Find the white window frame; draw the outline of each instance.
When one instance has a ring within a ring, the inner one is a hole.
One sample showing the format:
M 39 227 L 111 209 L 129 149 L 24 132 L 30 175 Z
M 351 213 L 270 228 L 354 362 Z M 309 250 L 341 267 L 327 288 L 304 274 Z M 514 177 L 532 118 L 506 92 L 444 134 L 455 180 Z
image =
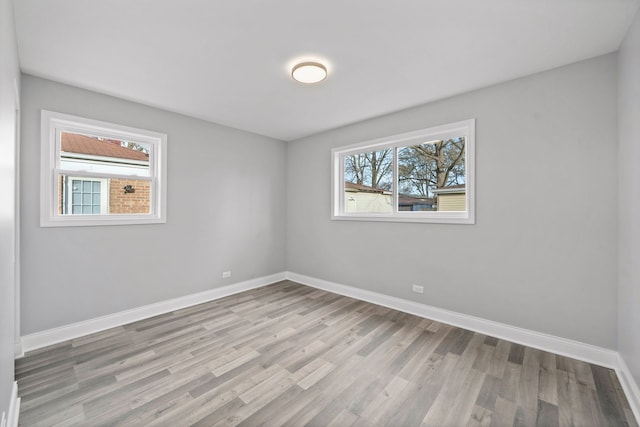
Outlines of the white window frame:
M 167 173 L 166 147 L 167 135 L 162 133 L 125 126 L 42 109 L 41 116 L 40 224 L 41 227 L 76 226 L 89 226 L 166 223 L 167 187 L 166 183 Z M 61 174 L 80 178 L 97 179 L 120 178 L 147 179 L 151 182 L 150 199 L 150 214 L 122 214 L 62 215 L 58 213 L 59 180 L 56 178 Z M 60 140 L 59 136 L 62 131 L 141 143 L 151 146 L 149 161 L 149 178 L 133 175 L 101 173 L 60 169 Z
M 475 118 L 457 122 L 362 142 L 332 149 L 332 185 L 331 220 L 337 220 L 430 223 L 475 224 Z M 422 211 L 418 212 L 398 211 L 398 205 L 397 153 L 399 148 L 422 143 L 428 141 L 451 138 L 465 136 L 465 165 L 466 211 Z M 344 204 L 345 184 L 344 160 L 346 156 L 367 151 L 374 151 L 393 148 L 393 213 L 354 213 L 346 212 Z

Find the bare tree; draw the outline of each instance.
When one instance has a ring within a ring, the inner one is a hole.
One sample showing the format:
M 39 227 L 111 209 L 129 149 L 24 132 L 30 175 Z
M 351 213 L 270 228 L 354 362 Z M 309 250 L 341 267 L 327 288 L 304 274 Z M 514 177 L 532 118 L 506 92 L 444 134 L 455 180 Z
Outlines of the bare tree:
M 403 148 L 399 150 L 398 169 L 398 174 L 401 191 L 410 194 L 416 194 L 426 197 L 430 196 L 431 190 L 465 183 L 465 142 L 464 138 L 452 138 Z
M 145 145 L 134 142 L 126 141 L 121 141 L 121 146 L 135 151 L 139 151 L 145 153 L 145 154 L 149 154 L 149 147 L 145 146 Z
M 392 157 L 393 153 L 392 149 L 381 150 L 354 154 L 345 157 L 345 178 L 347 181 L 362 185 L 389 190 L 392 186 L 391 180 L 393 160 Z
M 366 153 L 360 153 L 352 155 L 345 157 L 345 174 L 350 177 L 349 181 L 360 185 L 364 184 L 365 175 L 367 163 Z

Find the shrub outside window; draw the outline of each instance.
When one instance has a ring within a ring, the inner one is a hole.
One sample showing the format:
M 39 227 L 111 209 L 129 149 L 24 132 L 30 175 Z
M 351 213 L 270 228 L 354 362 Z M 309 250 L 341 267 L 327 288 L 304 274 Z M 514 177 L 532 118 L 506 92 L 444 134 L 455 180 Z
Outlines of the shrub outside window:
M 346 220 L 475 224 L 475 184 L 474 179 L 475 119 L 434 127 L 332 149 L 332 219 Z
M 166 138 L 165 134 L 43 110 L 41 124 L 41 226 L 76 226 L 159 223 L 166 222 Z

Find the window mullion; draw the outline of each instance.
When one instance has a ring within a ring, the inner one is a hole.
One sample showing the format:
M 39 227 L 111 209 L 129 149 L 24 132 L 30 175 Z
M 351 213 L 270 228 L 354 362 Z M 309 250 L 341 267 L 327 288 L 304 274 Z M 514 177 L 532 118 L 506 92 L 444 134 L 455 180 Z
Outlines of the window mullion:
M 392 165 L 392 176 L 393 182 L 392 180 L 393 190 L 393 215 L 397 216 L 399 209 L 399 193 L 398 170 L 398 162 L 397 160 L 398 146 L 394 146 L 392 149 L 393 160 Z

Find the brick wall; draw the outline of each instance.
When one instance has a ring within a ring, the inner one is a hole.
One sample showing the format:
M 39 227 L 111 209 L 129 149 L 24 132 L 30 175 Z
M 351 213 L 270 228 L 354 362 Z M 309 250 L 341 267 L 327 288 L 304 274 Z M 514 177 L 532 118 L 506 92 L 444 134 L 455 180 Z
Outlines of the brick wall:
M 145 214 L 149 213 L 150 205 L 150 181 L 130 179 L 119 179 L 111 178 L 109 192 L 109 212 L 112 214 Z M 124 188 L 126 185 L 130 185 L 135 189 L 135 193 L 125 193 Z

